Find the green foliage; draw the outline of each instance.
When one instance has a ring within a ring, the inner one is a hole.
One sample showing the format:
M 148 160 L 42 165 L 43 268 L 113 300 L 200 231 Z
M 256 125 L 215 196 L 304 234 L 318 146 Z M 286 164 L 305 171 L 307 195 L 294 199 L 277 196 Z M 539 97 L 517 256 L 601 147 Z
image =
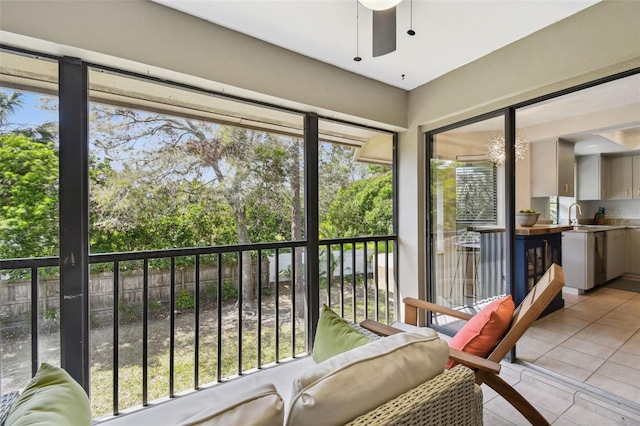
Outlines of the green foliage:
M 238 289 L 230 278 L 222 281 L 222 287 L 221 298 L 223 302 L 231 300 L 237 300 L 238 296 Z M 217 284 L 213 282 L 205 285 L 202 296 L 205 302 L 212 303 L 216 301 L 218 288 Z
M 140 312 L 138 306 L 126 302 L 121 300 L 119 304 L 119 310 L 120 318 L 123 323 L 128 323 L 133 322 L 139 320 L 140 316 Z
M 431 193 L 433 210 L 432 214 L 436 214 L 435 209 L 441 209 L 440 215 L 443 219 L 443 230 L 448 231 L 455 231 L 457 227 L 456 218 L 456 171 L 457 163 L 454 161 L 433 159 L 431 162 L 430 171 L 431 169 Z
M 46 308 L 42 314 L 42 318 L 40 324 L 42 328 L 47 330 L 47 332 L 50 332 L 58 327 L 60 318 L 60 313 L 59 309 L 55 308 Z
M 58 159 L 56 150 L 52 143 L 38 143 L 22 135 L 4 134 L 0 136 L 0 258 L 34 257 L 56 255 L 58 251 Z
M 326 219 L 327 225 L 338 236 L 345 237 L 379 235 L 386 235 L 392 232 L 392 219 L 393 215 L 392 198 L 392 173 L 388 171 L 384 174 L 357 181 L 339 191 L 329 208 L 329 212 Z
M 224 301 L 233 300 L 238 298 L 238 289 L 231 280 L 225 280 L 223 281 L 222 290 L 222 300 Z
M 195 307 L 195 299 L 193 293 L 190 291 L 185 289 L 178 292 L 176 296 L 175 305 L 176 309 L 180 311 L 190 310 Z

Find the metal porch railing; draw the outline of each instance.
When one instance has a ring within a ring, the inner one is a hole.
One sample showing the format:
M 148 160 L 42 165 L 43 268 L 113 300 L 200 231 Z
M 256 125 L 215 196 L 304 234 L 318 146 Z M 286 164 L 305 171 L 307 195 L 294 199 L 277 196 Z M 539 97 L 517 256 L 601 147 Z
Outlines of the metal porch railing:
M 306 354 L 308 350 L 305 262 L 305 241 L 271 243 L 89 255 L 91 278 L 89 294 L 91 397 L 95 417 L 112 415 L 215 382 Z M 60 364 L 59 323 L 55 322 L 59 304 L 58 257 L 0 260 L 0 374 L 0 392 L 6 392 L 23 387 L 42 362 Z M 326 303 L 348 320 L 357 322 L 369 317 L 388 323 L 393 320 L 395 286 L 394 249 L 396 236 L 321 240 L 319 286 L 320 305 Z M 251 263 L 251 279 L 242 270 L 248 259 Z M 15 279 L 20 274 L 27 280 Z

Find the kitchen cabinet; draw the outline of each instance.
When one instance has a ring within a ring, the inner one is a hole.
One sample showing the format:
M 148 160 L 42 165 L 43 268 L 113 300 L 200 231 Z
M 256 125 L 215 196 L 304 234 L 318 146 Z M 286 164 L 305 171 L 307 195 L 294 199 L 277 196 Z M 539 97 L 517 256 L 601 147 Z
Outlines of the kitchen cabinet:
M 516 235 L 515 240 L 515 268 L 516 274 L 515 278 L 514 303 L 518 306 L 536 283 L 553 263 L 562 265 L 562 255 L 561 248 L 562 244 L 561 233 L 548 233 L 550 234 L 532 235 Z M 544 311 L 541 315 L 542 316 L 554 311 L 564 306 L 564 301 L 562 298 L 562 292 L 559 292 Z
M 562 232 L 562 251 L 563 269 L 565 280 L 565 286 L 580 289 L 580 293 L 594 287 L 594 277 L 595 243 L 594 233 L 590 232 Z
M 532 143 L 530 147 L 532 164 L 531 193 L 532 197 L 564 196 L 571 197 L 575 197 L 574 184 L 575 172 L 574 174 L 575 163 L 574 146 L 570 143 L 560 139 L 556 140 Z
M 611 192 L 610 199 L 618 200 L 631 199 L 633 198 L 633 160 L 632 156 L 610 157 L 610 188 Z
M 635 274 L 640 274 L 640 261 L 638 261 L 640 258 L 640 228 L 630 228 L 627 230 L 628 242 L 628 263 L 627 272 Z
M 576 158 L 577 166 L 577 200 L 603 200 L 610 197 L 610 162 L 608 157 L 604 157 L 599 154 L 580 156 Z M 640 165 L 640 158 L 637 163 Z
M 628 247 L 627 242 L 628 230 L 626 229 L 622 229 L 606 230 L 606 282 L 625 273 L 628 268 L 627 261 L 628 257 L 627 252 Z
M 632 195 L 633 199 L 640 199 L 640 155 L 633 155 L 632 158 L 632 170 L 633 168 L 632 177 L 632 190 L 633 194 Z

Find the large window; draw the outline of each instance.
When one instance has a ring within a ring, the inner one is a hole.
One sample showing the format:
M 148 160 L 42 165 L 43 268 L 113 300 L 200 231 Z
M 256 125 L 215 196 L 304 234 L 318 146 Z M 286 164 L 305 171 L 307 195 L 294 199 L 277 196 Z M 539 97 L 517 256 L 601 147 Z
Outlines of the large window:
M 60 251 L 59 234 L 59 211 L 58 62 L 36 57 L 0 51 L 0 259 L 35 258 L 58 255 Z M 60 363 L 60 343 L 59 324 L 60 316 L 58 267 L 27 269 L 0 270 L 0 391 L 4 393 L 21 389 L 32 375 L 39 362 Z M 39 285 L 33 286 L 34 280 L 38 280 Z M 34 304 L 38 313 L 34 315 Z

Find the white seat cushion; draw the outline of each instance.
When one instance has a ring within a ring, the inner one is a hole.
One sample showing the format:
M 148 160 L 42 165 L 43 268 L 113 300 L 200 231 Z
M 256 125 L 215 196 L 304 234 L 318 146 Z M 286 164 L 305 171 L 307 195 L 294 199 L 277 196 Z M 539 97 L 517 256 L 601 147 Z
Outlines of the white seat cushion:
M 276 389 L 272 384 L 267 384 L 237 395 L 224 395 L 181 423 L 181 426 L 223 426 L 232 425 L 261 426 L 282 425 L 284 418 L 284 404 Z
M 300 373 L 316 365 L 311 356 L 267 367 L 262 370 L 241 376 L 224 383 L 214 385 L 209 388 L 203 389 L 152 404 L 147 408 L 127 414 L 123 414 L 108 420 L 106 424 L 116 426 L 129 425 L 133 426 L 148 425 L 156 426 L 165 425 L 176 425 L 186 421 L 199 411 L 222 400 L 229 401 L 229 397 L 242 394 L 248 390 L 266 385 L 273 384 L 284 402 L 289 400 L 292 388 L 291 383 Z
M 293 381 L 293 397 L 290 403 L 286 423 L 291 426 L 304 425 L 342 425 L 442 373 L 449 354 L 448 344 L 440 339 L 435 331 L 424 328 L 420 332 L 400 333 L 356 348 L 333 357 L 309 369 Z

